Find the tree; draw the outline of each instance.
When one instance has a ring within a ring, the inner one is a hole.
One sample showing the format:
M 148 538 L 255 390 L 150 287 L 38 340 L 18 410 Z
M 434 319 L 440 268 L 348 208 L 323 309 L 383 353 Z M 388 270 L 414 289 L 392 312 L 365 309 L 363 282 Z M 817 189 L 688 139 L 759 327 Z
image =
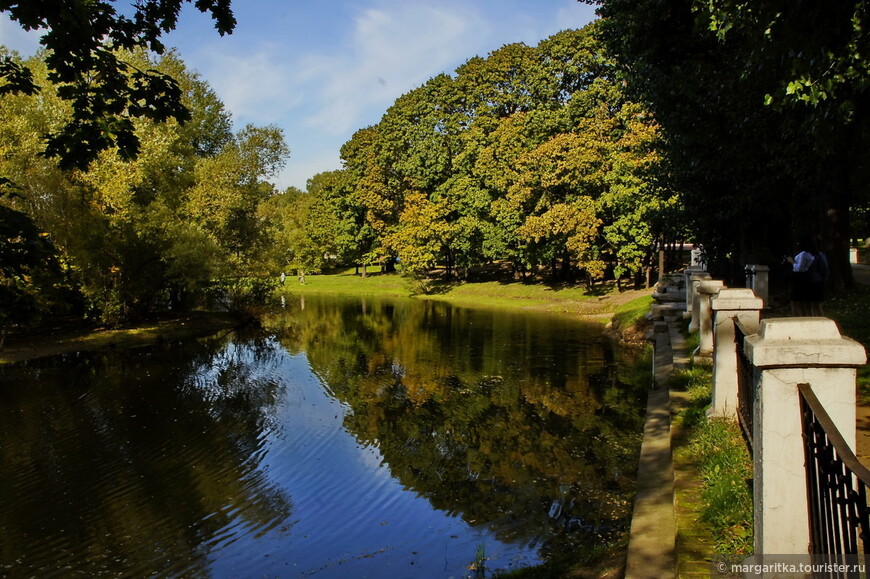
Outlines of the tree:
M 847 265 L 850 210 L 868 205 L 868 127 L 866 2 L 857 0 L 830 6 L 809 2 L 772 1 L 759 4 L 733 0 L 682 0 L 664 3 L 653 0 L 586 0 L 599 6 L 605 40 L 622 67 L 630 92 L 652 109 L 668 144 L 668 159 L 675 188 L 681 191 L 688 227 L 712 258 L 740 273 L 745 262 L 778 263 L 779 257 L 792 249 L 792 240 L 807 232 L 822 233 L 831 262 L 831 274 L 837 286 L 851 284 L 851 270 Z
M 164 72 L 149 68 L 140 68 L 118 57 L 118 50 L 146 49 L 159 55 L 165 51 L 160 36 L 176 27 L 181 6 L 191 0 L 145 0 L 134 3 L 132 15 L 119 14 L 111 2 L 104 0 L 47 0 L 42 2 L 1 0 L 0 9 L 26 30 L 45 30 L 40 43 L 45 47 L 42 57 L 49 71 L 48 80 L 57 87 L 58 95 L 71 105 L 72 115 L 65 124 L 48 135 L 45 154 L 59 158 L 61 167 L 85 169 L 105 150 L 114 147 L 123 159 L 132 159 L 140 152 L 140 141 L 135 132 L 133 118 L 145 118 L 160 122 L 171 118 L 184 123 L 191 115 L 182 102 L 182 91 L 176 80 Z M 0 76 L 6 83 L 0 87 L 0 94 L 11 93 L 35 94 L 39 90 L 30 68 L 7 55 L 0 59 Z M 196 0 L 195 5 L 201 12 L 210 12 L 220 35 L 231 33 L 236 23 L 228 0 Z
M 29 322 L 39 313 L 38 301 L 42 292 L 51 285 L 47 280 L 53 274 L 59 273 L 54 248 L 45 234 L 39 230 L 27 214 L 0 204 L 0 303 L 4 304 L 0 312 L 0 350 L 2 350 L 10 326 Z M 7 179 L 0 182 L 0 198 L 16 194 Z
M 186 192 L 182 213 L 202 228 L 227 255 L 236 275 L 258 273 L 254 267 L 263 242 L 256 214 L 259 205 L 275 194 L 274 187 L 264 180 L 272 176 L 283 166 L 289 153 L 281 130 L 274 126 L 261 128 L 249 124 L 216 155 L 198 159 L 194 171 L 196 184 Z
M 290 270 L 298 270 L 301 276 L 304 272 L 315 273 L 320 271 L 324 263 L 325 250 L 312 235 L 313 231 L 308 222 L 311 205 L 315 198 L 311 195 L 292 187 L 284 192 L 274 196 L 262 204 L 259 209 L 259 216 L 269 235 L 270 253 L 273 257 L 272 267 L 279 272 Z
M 104 150 L 86 170 L 64 170 L 37 152 L 41 150 L 39 135 L 63 123 L 70 106 L 53 92 L 44 63 L 35 60 L 27 63 L 44 89 L 39 96 L 9 95 L 0 100 L 0 172 L 19 185 L 20 196 L 1 203 L 28 216 L 39 230 L 50 235 L 64 273 L 63 282 L 71 280 L 84 297 L 89 315 L 108 323 L 120 323 L 170 305 L 174 310 L 192 305 L 212 281 L 223 276 L 234 277 L 263 272 L 260 257 L 265 242 L 257 221 L 257 207 L 274 194 L 273 186 L 264 180 L 278 171 L 288 152 L 280 130 L 273 127 L 247 127 L 235 135 L 228 132 L 229 118 L 213 91 L 171 54 L 155 62 L 142 51 L 123 54 L 124 61 L 174 73 L 185 90 L 183 100 L 195 121 L 182 127 L 172 119 L 160 124 L 147 119 L 134 119 L 134 127 L 142 143 L 136 160 L 123 158 Z
M 565 31 L 531 47 L 519 43 L 505 46 L 484 58 L 474 57 L 458 68 L 455 76 L 440 75 L 397 99 L 377 125 L 360 130 L 343 146 L 341 179 L 329 176 L 310 207 L 309 216 L 321 215 L 309 224 L 322 231 L 364 231 L 367 256 L 399 256 L 407 270 L 419 274 L 441 264 L 449 275 L 497 260 L 509 260 L 517 272 L 546 264 L 570 279 L 578 267 L 586 271 L 588 280 L 602 276 L 608 263 L 619 262 L 613 269 L 621 274 L 636 274 L 649 252 L 637 247 L 652 238 L 652 227 L 662 227 L 659 201 L 666 190 L 649 182 L 662 158 L 655 152 L 660 143 L 657 125 L 642 108 L 629 102 L 597 32 L 597 24 L 581 30 Z M 627 223 L 615 224 L 623 207 L 635 226 L 629 233 Z M 613 154 L 621 153 L 617 172 Z

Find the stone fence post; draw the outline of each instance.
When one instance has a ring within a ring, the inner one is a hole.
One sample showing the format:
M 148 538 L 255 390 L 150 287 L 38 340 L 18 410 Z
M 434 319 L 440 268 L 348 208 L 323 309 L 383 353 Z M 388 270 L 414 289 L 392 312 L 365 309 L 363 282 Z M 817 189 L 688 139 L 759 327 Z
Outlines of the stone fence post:
M 721 417 L 736 418 L 738 399 L 738 349 L 744 346 L 735 342 L 735 325 L 739 322 L 743 327 L 746 335 L 755 334 L 758 329 L 760 313 L 764 306 L 763 302 L 751 289 L 739 288 L 723 288 L 711 300 L 711 308 L 713 312 L 713 388 L 712 405 L 708 415 Z
M 745 351 L 754 368 L 755 383 L 753 413 L 754 506 L 755 554 L 807 554 L 809 546 L 809 520 L 798 384 L 809 383 L 846 442 L 854 449 L 856 438 L 856 412 L 855 403 L 856 369 L 867 361 L 863 345 L 841 335 L 835 323 L 828 318 L 782 318 L 761 320 L 758 333 L 745 338 Z
M 763 300 L 765 307 L 769 302 L 769 274 L 770 270 L 769 266 L 763 265 L 750 264 L 745 266 L 746 278 L 746 287 L 752 289 L 755 293 L 757 297 Z
M 700 282 L 696 290 L 695 306 L 698 311 L 698 317 L 700 336 L 700 344 L 698 352 L 701 356 L 710 356 L 713 351 L 713 327 L 711 303 L 711 298 L 717 294 L 724 286 L 724 282 L 720 280 L 706 280 Z
M 697 331 L 699 327 L 698 311 L 695 307 L 696 291 L 700 282 L 711 278 L 710 274 L 705 271 L 698 269 L 688 268 L 685 270 L 686 280 L 686 312 L 691 315 L 691 321 L 689 327 L 689 331 Z

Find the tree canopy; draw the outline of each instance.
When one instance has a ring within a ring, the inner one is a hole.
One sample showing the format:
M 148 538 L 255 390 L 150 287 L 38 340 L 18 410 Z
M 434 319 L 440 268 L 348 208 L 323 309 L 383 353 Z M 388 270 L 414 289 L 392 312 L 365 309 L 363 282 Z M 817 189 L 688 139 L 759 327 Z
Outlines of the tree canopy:
M 48 71 L 45 79 L 53 85 L 59 97 L 70 104 L 71 116 L 47 135 L 45 154 L 58 158 L 62 168 L 87 168 L 103 150 L 115 147 L 122 158 L 132 159 L 140 152 L 141 143 L 134 130 L 134 120 L 139 117 L 161 122 L 171 118 L 179 122 L 189 120 L 190 114 L 182 101 L 182 89 L 170 74 L 147 66 L 142 67 L 118 57 L 117 51 L 148 50 L 160 56 L 166 51 L 160 37 L 176 27 L 181 7 L 192 0 L 144 0 L 133 3 L 131 14 L 119 13 L 110 0 L 41 0 L 9 1 L 0 1 L 0 9 L 25 30 L 45 31 L 40 41 L 44 48 L 42 56 Z M 40 88 L 31 67 L 5 54 L 0 61 L 0 94 L 16 93 L 35 94 Z M 209 12 L 220 35 L 231 33 L 236 23 L 228 0 L 196 0 L 194 4 L 201 12 Z
M 289 153 L 280 128 L 249 126 L 233 133 L 229 114 L 210 87 L 170 52 L 158 59 L 141 51 L 116 51 L 115 58 L 138 68 L 150 68 L 175 77 L 182 92 L 182 104 L 191 111 L 191 121 L 182 126 L 172 119 L 160 123 L 148 118 L 131 119 L 141 144 L 136 159 L 126 159 L 104 149 L 86 170 L 66 169 L 38 153 L 44 148 L 39 135 L 64 124 L 73 111 L 51 83 L 46 65 L 38 57 L 24 63 L 43 87 L 40 95 L 7 95 L 0 100 L 0 169 L 13 193 L 0 200 L 5 213 L 1 215 L 7 228 L 16 224 L 17 233 L 3 231 L 3 246 L 16 252 L 20 266 L 0 270 L 0 285 L 17 290 L 19 302 L 47 303 L 54 285 L 69 288 L 61 303 L 102 322 L 117 323 L 165 308 L 179 309 L 196 303 L 217 281 L 266 274 L 263 254 L 270 240 L 261 220 L 260 206 L 278 193 L 269 180 L 282 165 Z M 39 269 L 31 266 L 32 258 L 45 254 L 45 247 L 58 265 L 51 280 L 33 274 L 48 268 L 48 259 Z M 14 250 L 23 243 L 29 252 Z
M 661 124 L 673 184 L 681 193 L 689 226 L 697 242 L 703 243 L 711 259 L 741 268 L 744 263 L 776 263 L 793 249 L 793 241 L 803 234 L 819 235 L 832 263 L 832 276 L 836 285 L 851 284 L 851 271 L 847 264 L 851 215 L 868 206 L 868 115 L 867 4 L 859 0 L 830 4 L 780 0 L 758 3 L 730 0 L 680 0 L 664 3 L 653 0 L 585 0 L 599 6 L 604 40 L 627 81 L 629 94 L 647 106 Z
M 670 224 L 660 216 L 675 203 L 671 191 L 657 178 L 661 173 L 660 137 L 655 119 L 623 92 L 615 67 L 598 37 L 597 24 L 561 32 L 536 45 L 508 44 L 484 57 L 472 57 L 451 75 L 441 74 L 395 100 L 377 125 L 360 130 L 342 148 L 343 170 L 313 179 L 295 212 L 312 238 L 334 240 L 326 251 L 334 263 L 399 260 L 409 274 L 424 274 L 437 265 L 445 265 L 448 275 L 466 275 L 471 268 L 498 262 L 509 264 L 519 276 L 546 266 L 554 278 L 593 281 L 608 276 L 640 276 L 650 263 L 654 242 Z M 326 266 L 322 254 L 311 262 L 312 268 Z M 349 241 L 359 249 L 356 253 L 345 250 Z M 325 206 L 333 220 L 322 220 Z

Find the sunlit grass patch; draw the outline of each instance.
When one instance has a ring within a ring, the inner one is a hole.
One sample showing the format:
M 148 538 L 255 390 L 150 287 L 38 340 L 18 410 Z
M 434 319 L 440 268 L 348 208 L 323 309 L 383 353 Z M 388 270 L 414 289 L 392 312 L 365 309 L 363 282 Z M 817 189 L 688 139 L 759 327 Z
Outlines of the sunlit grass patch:
M 686 444 L 680 451 L 684 459 L 690 461 L 697 466 L 701 479 L 702 520 L 709 525 L 717 553 L 738 554 L 751 554 L 753 537 L 753 500 L 750 482 L 753 475 L 752 460 L 737 423 L 730 420 L 706 417 L 706 410 L 710 406 L 712 393 L 712 376 L 709 368 L 693 367 L 685 371 L 674 373 L 671 385 L 672 389 L 688 392 L 687 406 L 675 416 L 675 422 L 687 429 L 688 437 Z
M 622 305 L 617 309 L 613 319 L 614 326 L 621 327 L 627 327 L 641 322 L 649 311 L 653 299 L 651 295 L 647 295 L 635 299 Z
M 370 268 L 366 277 L 361 277 L 353 267 L 337 273 L 306 275 L 303 282 L 296 276 L 289 276 L 282 285 L 277 286 L 276 295 L 299 294 L 335 294 L 398 297 L 411 297 L 445 301 L 462 306 L 487 307 L 506 309 L 522 309 L 589 316 L 602 316 L 602 322 L 608 321 L 606 316 L 618 311 L 626 319 L 632 320 L 646 312 L 651 298 L 645 296 L 626 305 L 626 309 L 620 309 L 620 303 L 635 294 L 631 293 L 620 294 L 614 290 L 608 293 L 601 294 L 602 288 L 597 288 L 593 295 L 583 287 L 575 284 L 559 284 L 525 283 L 518 281 L 499 281 L 471 282 L 430 280 L 426 281 L 426 291 L 421 291 L 419 280 L 415 280 L 398 273 L 381 273 L 379 268 Z

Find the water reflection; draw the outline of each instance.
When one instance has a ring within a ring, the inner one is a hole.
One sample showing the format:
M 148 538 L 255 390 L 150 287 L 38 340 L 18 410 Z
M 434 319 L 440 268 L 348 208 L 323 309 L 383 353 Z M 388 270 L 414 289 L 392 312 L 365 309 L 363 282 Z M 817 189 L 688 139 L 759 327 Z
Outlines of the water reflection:
M 618 542 L 626 530 L 641 428 L 642 390 L 619 381 L 611 347 L 594 328 L 559 318 L 469 310 L 432 302 L 288 298 L 266 321 L 266 330 L 147 350 L 66 357 L 0 369 L 0 576 L 88 574 L 185 576 L 460 577 L 471 574 L 467 567 L 485 554 L 488 570 L 506 570 L 547 560 L 594 558 L 609 543 Z
M 265 378 L 263 359 L 246 359 L 221 348 L 221 344 L 206 342 L 182 349 L 132 352 L 125 355 L 94 355 L 60 358 L 50 362 L 0 369 L 0 553 L 0 574 L 15 576 L 78 574 L 208 574 L 210 549 L 237 538 L 241 524 L 247 533 L 264 533 L 287 522 L 292 512 L 291 498 L 258 469 L 262 427 L 280 391 L 278 383 Z
M 485 525 L 502 541 L 541 545 L 547 559 L 568 552 L 573 557 L 592 556 L 624 532 L 628 517 L 641 426 L 639 390 L 618 381 L 611 346 L 601 337 L 599 328 L 559 318 L 457 308 L 437 302 L 320 299 L 269 320 L 287 350 L 305 352 L 314 372 L 350 410 L 343 423 L 361 444 L 378 447 L 393 476 L 405 487 L 426 498 L 436 508 L 461 517 L 472 526 Z

